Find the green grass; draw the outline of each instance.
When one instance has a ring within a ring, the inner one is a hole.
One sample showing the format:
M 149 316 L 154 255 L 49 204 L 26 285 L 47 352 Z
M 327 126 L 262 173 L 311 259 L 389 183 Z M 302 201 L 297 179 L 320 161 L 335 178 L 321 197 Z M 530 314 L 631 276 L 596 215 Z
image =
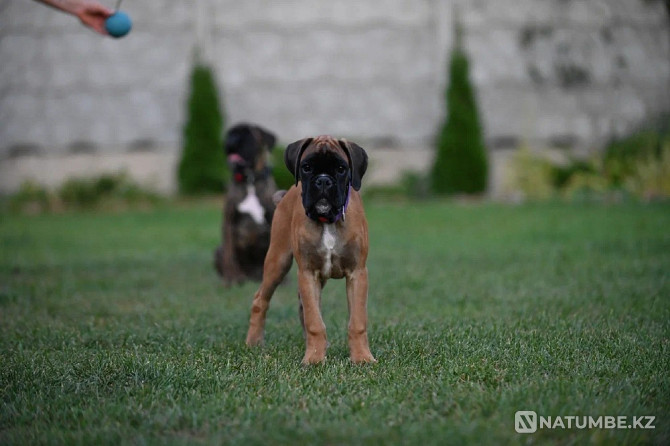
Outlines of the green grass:
M 264 349 L 248 349 L 243 345 L 254 284 L 224 290 L 212 269 L 212 250 L 219 241 L 220 208 L 206 204 L 141 212 L 0 217 L 0 444 L 347 444 L 582 444 L 669 444 L 670 435 L 670 209 L 667 205 L 575 206 L 557 204 L 512 206 L 430 202 L 407 205 L 367 203 L 371 238 L 369 307 L 371 348 L 379 362 L 369 367 L 349 364 L 346 340 L 347 310 L 343 281 L 330 281 L 324 292 L 323 310 L 331 345 L 325 365 L 301 367 L 304 345 L 298 319 L 295 276 L 277 292 L 270 308 Z M 514 412 L 533 409 L 541 415 L 655 415 L 655 430 L 542 430 L 530 436 L 514 433 Z

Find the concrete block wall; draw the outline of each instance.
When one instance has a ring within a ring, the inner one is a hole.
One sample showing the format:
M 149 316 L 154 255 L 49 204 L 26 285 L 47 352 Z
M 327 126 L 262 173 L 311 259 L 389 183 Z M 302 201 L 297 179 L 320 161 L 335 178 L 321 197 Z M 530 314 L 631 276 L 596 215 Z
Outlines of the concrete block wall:
M 274 2 L 255 0 L 236 8 L 234 0 L 215 3 L 213 29 L 214 62 L 223 79 L 227 108 L 232 119 L 256 119 L 282 131 L 282 136 L 290 141 L 315 133 L 327 133 L 368 140 L 392 141 L 400 145 L 423 143 L 434 133 L 441 106 L 440 80 L 444 73 L 443 58 L 444 49 L 437 39 L 439 24 L 433 13 L 437 2 L 428 0 L 340 1 L 336 2 L 305 0 Z M 449 16 L 441 17 L 449 27 Z
M 453 34 L 454 10 L 461 20 L 489 148 L 493 151 L 515 147 L 524 142 L 537 146 L 558 146 L 580 154 L 599 149 L 608 138 L 625 133 L 670 108 L 670 20 L 664 0 L 287 0 L 281 1 L 259 0 L 124 0 L 123 8 L 133 16 L 134 30 L 122 39 L 103 38 L 84 28 L 74 19 L 30 0 L 0 0 L 0 191 L 14 190 L 26 177 L 39 177 L 40 159 L 50 170 L 50 183 L 73 173 L 67 162 L 71 156 L 91 158 L 83 165 L 126 169 L 144 176 L 148 169 L 135 166 L 142 159 L 163 159 L 147 177 L 160 179 L 161 189 L 173 189 L 173 168 L 181 142 L 189 73 L 196 45 L 216 70 L 228 124 L 247 119 L 269 127 L 286 143 L 308 135 L 328 133 L 358 141 L 375 153 L 378 178 L 388 179 L 404 167 L 396 160 L 411 157 L 429 162 L 433 138 L 446 113 L 443 99 L 449 51 Z M 98 172 L 89 166 L 82 175 Z M 114 0 L 100 0 L 112 7 Z
M 514 7 L 494 0 L 475 0 L 463 9 L 469 52 L 474 64 L 473 78 L 476 83 L 488 138 L 492 148 L 514 146 L 522 139 L 536 145 L 571 148 L 579 153 L 597 150 L 610 138 L 626 134 L 645 121 L 670 110 L 670 18 L 663 2 L 604 0 L 525 0 L 516 2 Z
M 53 155 L 81 151 L 123 151 L 147 144 L 174 146 L 179 139 L 187 74 L 191 63 L 191 50 L 194 44 L 192 15 L 186 2 L 173 0 L 127 3 L 134 20 L 134 30 L 124 39 L 116 40 L 99 36 L 79 24 L 75 18 L 57 12 L 34 1 L 18 0 L 4 0 L 0 17 L 0 59 L 4 60 L 0 73 L 0 157 L 33 153 Z

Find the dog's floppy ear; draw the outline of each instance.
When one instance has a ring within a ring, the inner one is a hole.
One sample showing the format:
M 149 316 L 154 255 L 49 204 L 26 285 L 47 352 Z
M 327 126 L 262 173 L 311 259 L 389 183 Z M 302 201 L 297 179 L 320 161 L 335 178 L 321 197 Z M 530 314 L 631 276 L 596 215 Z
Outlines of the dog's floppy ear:
M 260 131 L 263 139 L 264 144 L 266 149 L 270 152 L 274 149 L 276 142 L 276 138 L 274 134 L 262 128 L 259 128 Z
M 295 184 L 297 185 L 299 178 L 299 164 L 301 156 L 304 151 L 311 142 L 312 142 L 313 138 L 305 138 L 290 144 L 287 147 L 284 154 L 284 159 L 286 166 L 295 178 Z
M 357 191 L 360 189 L 363 175 L 365 174 L 368 164 L 368 156 L 364 149 L 354 143 L 350 142 L 345 139 L 341 139 L 337 141 L 348 156 L 352 179 L 351 179 L 353 188 Z
M 273 150 L 276 143 L 276 138 L 274 134 L 260 126 L 254 125 L 252 129 L 252 133 L 254 134 L 254 138 L 256 138 L 258 143 L 270 152 Z

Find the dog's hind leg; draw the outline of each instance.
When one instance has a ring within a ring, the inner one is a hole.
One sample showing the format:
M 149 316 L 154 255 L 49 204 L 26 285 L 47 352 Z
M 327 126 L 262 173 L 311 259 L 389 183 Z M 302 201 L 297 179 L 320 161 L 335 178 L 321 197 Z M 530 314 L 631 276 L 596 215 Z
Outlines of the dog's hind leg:
M 223 278 L 224 274 L 223 269 L 223 246 L 218 246 L 214 253 L 214 265 L 217 272 L 219 276 Z
M 284 237 L 281 243 L 271 244 L 264 264 L 263 279 L 260 287 L 254 297 L 251 310 L 250 322 L 246 340 L 246 345 L 253 346 L 262 344 L 264 335 L 264 328 L 266 315 L 272 295 L 290 269 L 292 264 L 293 258 L 290 248 L 288 237 Z
M 246 345 L 253 346 L 262 344 L 264 335 L 264 329 L 266 314 L 269 307 L 269 303 L 276 288 L 290 269 L 292 262 L 292 256 L 290 252 L 282 259 L 281 264 L 266 264 L 261 285 L 254 297 L 251 310 L 250 322 L 246 340 Z
M 304 310 L 302 302 L 302 299 L 299 292 L 298 291 L 299 307 L 299 311 L 298 309 L 300 321 L 303 333 L 303 338 L 306 339 L 306 334 L 304 318 Z

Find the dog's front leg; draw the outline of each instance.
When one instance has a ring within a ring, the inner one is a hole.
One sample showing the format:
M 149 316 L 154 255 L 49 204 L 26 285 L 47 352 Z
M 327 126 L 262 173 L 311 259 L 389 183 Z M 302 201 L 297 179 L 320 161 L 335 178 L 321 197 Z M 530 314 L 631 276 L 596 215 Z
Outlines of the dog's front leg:
M 320 310 L 320 301 L 322 285 L 315 272 L 300 268 L 298 273 L 299 287 L 304 323 L 304 330 L 306 341 L 306 348 L 305 355 L 302 361 L 303 364 L 313 364 L 321 362 L 326 359 L 326 350 L 327 346 L 326 329 Z
M 349 311 L 348 338 L 350 350 L 350 358 L 353 363 L 363 363 L 376 362 L 369 348 L 367 333 L 367 308 L 368 286 L 368 275 L 367 268 L 363 267 L 355 270 L 346 276 L 346 286 Z
M 234 284 L 242 283 L 246 277 L 239 264 L 235 253 L 233 227 L 234 223 L 235 208 L 227 201 L 224 211 L 224 221 L 222 233 L 222 237 L 223 243 L 220 249 L 216 252 L 217 257 L 216 261 L 217 269 L 222 277 L 226 286 L 229 287 Z
M 264 335 L 265 320 L 270 301 L 274 292 L 279 284 L 290 269 L 293 257 L 288 246 L 288 241 L 271 246 L 265 259 L 263 280 L 260 287 L 253 298 L 249 327 L 245 343 L 249 346 L 254 346 L 262 344 Z

